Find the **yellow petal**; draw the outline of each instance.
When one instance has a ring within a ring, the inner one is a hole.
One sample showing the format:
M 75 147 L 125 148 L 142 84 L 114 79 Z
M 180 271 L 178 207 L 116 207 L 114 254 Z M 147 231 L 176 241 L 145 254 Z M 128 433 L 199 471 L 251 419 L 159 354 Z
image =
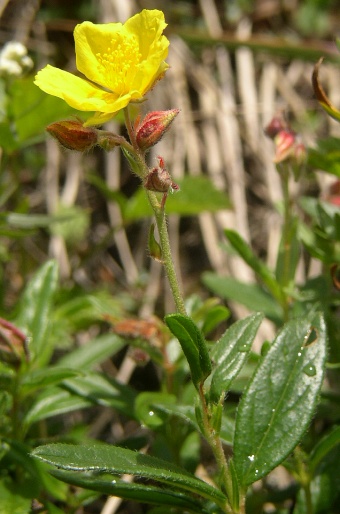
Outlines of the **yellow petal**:
M 144 10 L 130 19 L 123 25 L 119 23 L 102 24 L 96 25 L 89 22 L 85 22 L 77 26 L 74 33 L 76 47 L 77 67 L 88 79 L 101 85 L 114 92 L 118 96 L 124 95 L 133 90 L 140 91 L 138 97 L 142 97 L 160 75 L 159 70 L 165 71 L 163 62 L 167 55 L 169 42 L 162 32 L 166 26 L 163 13 L 157 10 Z
M 76 63 L 78 70 L 86 76 L 89 80 L 108 88 L 105 67 L 99 62 L 98 57 L 106 54 L 110 48 L 112 39 L 122 30 L 123 25 L 120 23 L 94 24 L 90 22 L 84 22 L 76 26 L 74 33 L 76 57 Z
M 114 117 L 117 113 L 106 113 L 96 112 L 94 115 L 89 117 L 83 125 L 86 127 L 89 126 L 102 125 Z
M 35 84 L 41 89 L 47 93 L 63 99 L 72 107 L 78 110 L 87 111 L 93 111 L 110 112 L 114 113 L 124 107 L 129 103 L 130 97 L 117 98 L 114 94 L 110 93 L 99 88 L 87 81 L 60 69 L 49 65 L 37 73 L 35 80 Z

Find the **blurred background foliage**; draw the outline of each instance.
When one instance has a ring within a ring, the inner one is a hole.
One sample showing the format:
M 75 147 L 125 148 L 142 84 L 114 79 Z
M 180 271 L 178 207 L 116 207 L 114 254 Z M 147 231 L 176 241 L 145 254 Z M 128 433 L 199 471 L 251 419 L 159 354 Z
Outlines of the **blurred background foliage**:
M 192 317 L 203 326 L 215 329 L 217 323 L 242 317 L 262 302 L 268 312 L 258 340 L 272 340 L 276 327 L 282 325 L 282 313 L 267 295 L 255 268 L 243 261 L 225 236 L 225 229 L 236 229 L 260 259 L 275 269 L 282 221 L 282 187 L 274 163 L 274 147 L 262 129 L 281 111 L 309 149 L 308 163 L 299 181 L 292 184 L 294 202 L 304 223 L 300 225 L 299 241 L 305 244 L 296 261 L 296 281 L 302 288 L 291 293 L 303 315 L 314 304 L 323 305 L 329 320 L 338 317 L 339 301 L 331 285 L 330 265 L 339 263 L 339 149 L 340 126 L 321 112 L 312 92 L 311 75 L 316 60 L 325 55 L 321 78 L 332 101 L 340 106 L 340 60 L 335 41 L 340 34 L 339 2 L 335 0 L 215 0 L 179 1 L 153 0 L 0 0 L 0 44 L 18 40 L 26 46 L 35 67 L 20 77 L 0 75 L 0 318 L 20 320 L 32 297 L 19 298 L 40 266 L 52 258 L 58 263 L 59 277 L 49 313 L 51 320 L 49 351 L 51 362 L 64 357 L 69 349 L 80 349 L 90 341 L 97 341 L 99 350 L 92 362 L 101 366 L 137 391 L 157 391 L 160 377 L 147 359 L 146 367 L 128 366 L 123 344 L 100 338 L 111 334 L 113 324 L 130 317 L 145 319 L 171 312 L 174 308 L 160 265 L 151 260 L 146 249 L 151 218 L 139 184 L 117 150 L 107 155 L 97 148 L 83 155 L 62 149 L 45 132 L 46 124 L 81 114 L 73 112 L 65 103 L 40 91 L 33 83 L 34 73 L 48 63 L 76 73 L 73 34 L 74 25 L 85 20 L 96 22 L 123 21 L 143 8 L 163 9 L 168 25 L 170 69 L 142 106 L 142 110 L 180 108 L 181 112 L 166 137 L 149 154 L 151 166 L 161 154 L 176 182 L 181 184 L 181 192 L 168 198 L 169 228 L 175 261 Z M 65 421 L 62 413 L 94 404 L 86 397 L 87 384 L 78 385 L 78 402 L 71 398 L 72 376 L 68 379 L 66 397 L 53 396 L 54 403 L 65 401 L 65 408 L 50 410 L 48 417 L 57 416 L 52 425 L 42 425 L 29 434 L 34 439 L 48 432 L 53 439 L 60 431 L 77 441 L 87 433 L 109 441 L 140 436 L 135 419 L 126 421 L 132 404 L 108 404 L 120 411 L 93 422 L 93 411 L 77 412 Z M 29 423 L 45 422 L 42 392 L 32 411 L 27 408 Z M 340 357 L 338 321 L 333 323 L 334 339 L 331 356 L 335 364 Z M 197 462 L 198 440 L 192 439 L 192 452 L 184 447 L 180 459 Z M 118 134 L 124 131 L 120 115 L 107 127 Z M 155 443 L 155 454 L 170 451 L 159 437 Z M 98 384 L 101 394 L 107 387 L 111 396 L 117 384 Z M 68 496 L 60 484 L 54 494 L 63 501 Z M 245 383 L 242 375 L 235 387 L 237 396 Z M 114 361 L 105 362 L 111 351 L 116 354 Z M 190 404 L 190 388 L 182 393 Z M 331 417 L 338 419 L 338 403 Z M 128 388 L 126 399 L 136 394 Z M 157 362 L 158 354 L 155 350 L 151 357 Z

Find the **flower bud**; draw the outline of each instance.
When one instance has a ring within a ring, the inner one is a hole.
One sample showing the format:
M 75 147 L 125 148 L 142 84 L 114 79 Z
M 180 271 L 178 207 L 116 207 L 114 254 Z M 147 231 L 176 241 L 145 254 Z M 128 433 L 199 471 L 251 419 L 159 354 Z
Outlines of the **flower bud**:
M 144 151 L 147 150 L 154 145 L 159 142 L 162 137 L 169 128 L 172 122 L 179 112 L 179 109 L 171 109 L 173 110 L 161 111 L 156 111 L 148 113 L 136 128 L 136 141 L 140 149 Z
M 68 149 L 83 152 L 89 150 L 97 144 L 98 138 L 97 130 L 91 127 L 84 127 L 82 122 L 77 120 L 65 120 L 63 121 L 53 123 L 46 127 L 46 130 L 63 146 Z
M 266 135 L 272 139 L 274 139 L 282 130 L 286 130 L 287 128 L 287 124 L 285 120 L 284 119 L 282 114 L 273 117 L 270 123 L 265 127 L 264 131 Z
M 0 317 L 0 360 L 1 360 L 15 367 L 19 366 L 22 359 L 25 354 L 27 359 L 25 343 L 26 345 L 26 336 L 21 331 L 21 330 L 10 322 Z
M 155 167 L 148 174 L 144 182 L 144 187 L 150 191 L 166 193 L 168 192 L 170 188 L 172 183 L 170 175 L 167 170 L 159 167 Z
M 276 136 L 274 140 L 276 149 L 274 160 L 275 163 L 280 163 L 286 160 L 291 157 L 295 150 L 296 137 L 295 133 L 289 130 L 281 130 Z

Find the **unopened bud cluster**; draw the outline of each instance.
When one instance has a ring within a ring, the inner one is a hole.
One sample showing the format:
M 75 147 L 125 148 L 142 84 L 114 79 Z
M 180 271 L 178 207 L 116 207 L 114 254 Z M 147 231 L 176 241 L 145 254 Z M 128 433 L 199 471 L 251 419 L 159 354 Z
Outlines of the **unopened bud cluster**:
M 265 134 L 273 140 L 275 145 L 275 150 L 274 163 L 278 164 L 289 160 L 295 165 L 302 165 L 306 159 L 306 149 L 304 145 L 300 140 L 298 135 L 288 126 L 282 116 L 275 116 L 267 126 L 265 129 Z
M 33 66 L 33 62 L 31 58 L 27 55 L 27 49 L 21 42 L 11 41 L 6 43 L 0 52 L 0 76 L 7 77 L 19 77 L 23 75 L 30 70 Z

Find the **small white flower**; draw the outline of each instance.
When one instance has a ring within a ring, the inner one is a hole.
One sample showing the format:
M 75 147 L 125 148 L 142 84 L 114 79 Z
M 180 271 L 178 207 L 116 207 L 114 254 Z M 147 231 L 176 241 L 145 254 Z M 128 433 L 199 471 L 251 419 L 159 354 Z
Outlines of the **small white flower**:
M 33 66 L 33 62 L 31 58 L 27 55 L 27 50 L 25 46 L 21 43 L 16 41 L 10 41 L 4 46 L 0 52 L 0 75 L 5 76 L 19 77 L 26 71 L 30 70 Z
M 14 41 L 9 41 L 11 42 L 6 43 L 1 52 L 1 55 L 5 58 L 6 58 L 10 60 L 16 60 L 21 57 L 27 55 L 27 50 L 26 48 L 22 43 Z
M 15 76 L 17 77 L 21 75 L 23 70 L 22 68 L 16 61 L 5 58 L 4 59 L 2 55 L 0 55 L 0 74 L 2 75 Z
M 21 59 L 21 63 L 23 67 L 27 69 L 27 70 L 32 68 L 34 64 L 32 58 L 27 55 Z

